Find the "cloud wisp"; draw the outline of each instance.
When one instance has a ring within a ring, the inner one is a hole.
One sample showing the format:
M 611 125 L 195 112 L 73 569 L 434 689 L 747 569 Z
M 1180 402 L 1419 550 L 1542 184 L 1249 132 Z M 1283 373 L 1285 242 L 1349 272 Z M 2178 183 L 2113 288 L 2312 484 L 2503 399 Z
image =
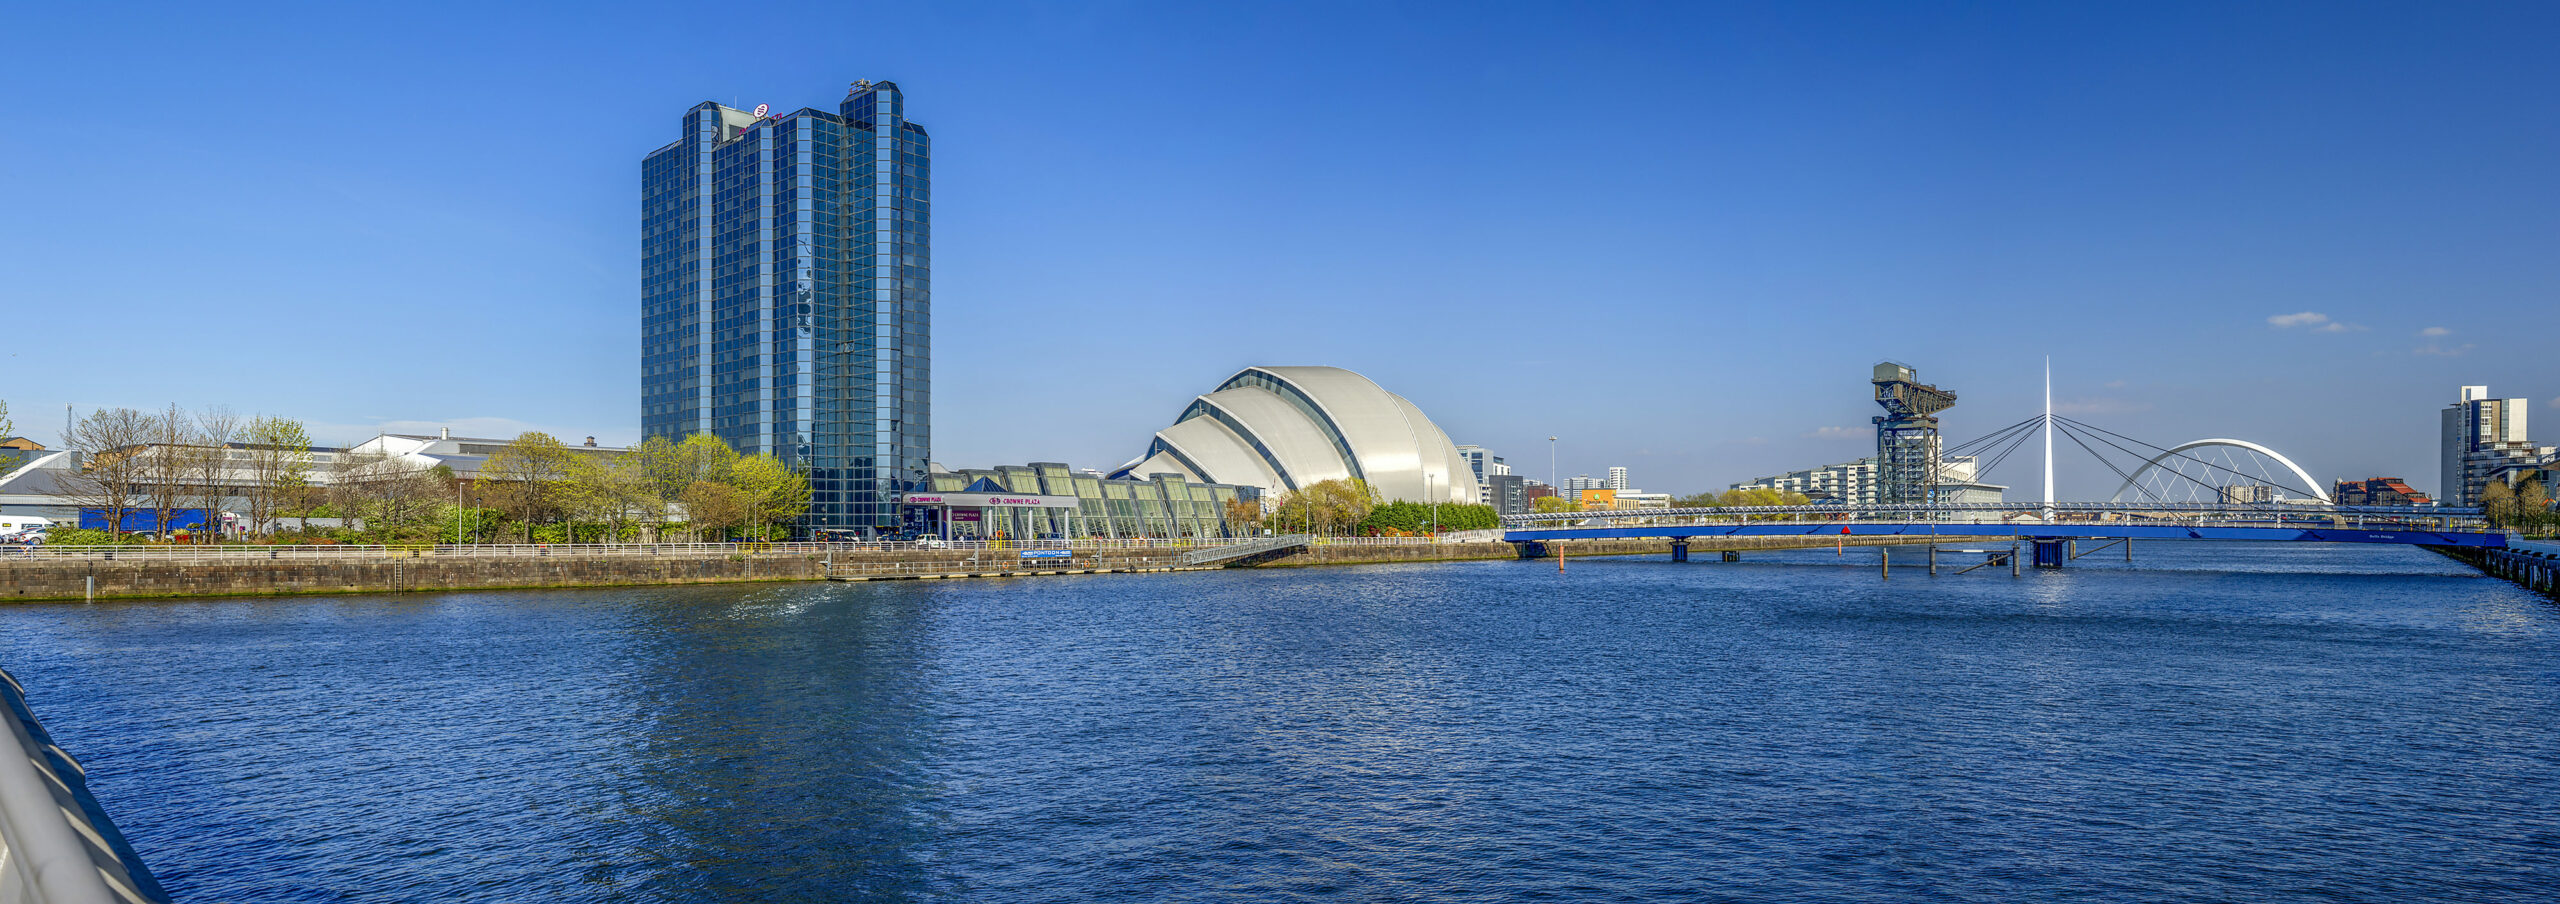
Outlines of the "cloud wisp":
M 1862 439 L 1871 437 L 1871 432 L 1857 428 L 1838 426 L 1825 426 L 1801 435 L 1805 439 Z
M 2306 328 L 2310 331 L 2334 333 L 2367 330 L 2365 326 L 2333 320 L 2328 315 L 2318 312 L 2304 311 L 2295 313 L 2275 315 L 2265 319 L 2267 323 L 2278 329 Z
M 2416 335 L 2423 337 L 2442 337 L 2451 335 L 2453 331 L 2448 328 L 2437 326 L 2430 326 L 2419 331 Z

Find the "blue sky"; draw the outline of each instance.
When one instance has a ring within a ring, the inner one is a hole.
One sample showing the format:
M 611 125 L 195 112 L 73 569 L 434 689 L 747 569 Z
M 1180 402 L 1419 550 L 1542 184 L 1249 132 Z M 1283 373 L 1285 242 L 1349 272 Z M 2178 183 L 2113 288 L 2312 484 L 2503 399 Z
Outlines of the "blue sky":
M 2535 400 L 2538 440 L 2560 437 L 2560 116 L 2560 6 L 2044 4 L 766 4 L 99 6 L 25 3 L 0 13 L 19 125 L 1 137 L 0 388 L 23 432 L 50 440 L 65 406 L 215 404 L 305 418 L 324 440 L 358 440 L 384 425 L 632 440 L 636 432 L 637 166 L 695 102 L 831 107 L 853 78 L 896 79 L 935 138 L 936 458 L 957 467 L 1036 460 L 1115 465 L 1226 373 L 1253 363 L 1348 366 L 1411 398 L 1461 442 L 1480 442 L 1542 479 L 1552 433 L 1564 477 L 1625 464 L 1643 488 L 1683 492 L 1865 453 L 1869 365 L 1892 357 L 1962 395 L 1946 433 L 1969 438 L 2031 415 L 2048 353 L 2065 412 L 2155 442 L 2237 435 L 2286 451 L 2322 479 L 2390 474 L 2433 488 L 2436 411 L 2465 383 Z M 2113 480 L 2065 460 L 2064 496 L 2104 495 Z M 2032 490 L 2032 471 L 1993 475 Z

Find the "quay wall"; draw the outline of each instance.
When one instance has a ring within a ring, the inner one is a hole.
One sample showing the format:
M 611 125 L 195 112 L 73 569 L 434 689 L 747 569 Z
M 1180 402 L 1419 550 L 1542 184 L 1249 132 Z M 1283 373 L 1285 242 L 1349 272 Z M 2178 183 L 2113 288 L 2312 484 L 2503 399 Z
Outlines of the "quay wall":
M 2509 581 L 2546 596 L 2560 599 L 2560 554 L 2535 547 L 2539 544 L 2519 548 L 2487 549 L 2461 547 L 2430 547 L 2441 553 L 2471 565 L 2486 574 Z
M 377 593 L 486 589 L 563 588 L 824 580 L 827 555 L 815 553 L 713 554 L 685 555 L 575 555 L 492 557 L 419 555 L 202 562 L 71 559 L 12 561 L 0 557 L 0 601 L 77 600 L 89 597 L 89 579 L 95 578 L 95 599 Z M 1010 550 L 837 551 L 834 562 L 899 562 L 947 566 L 953 572 L 968 571 L 981 562 L 1015 558 Z M 1116 568 L 1153 568 L 1172 564 L 1174 554 L 1159 549 L 1109 549 L 1100 551 L 1098 565 Z
M 140 559 L 66 558 L 15 560 L 0 556 L 0 601 L 16 601 L 379 593 L 490 589 L 565 588 L 826 580 L 826 553 L 575 554 L 501 557 L 443 556 L 429 552 L 195 562 Z M 1522 555 L 1512 543 L 1327 544 L 1252 563 L 1254 568 L 1503 559 Z M 1020 569 L 1026 565 L 1010 550 L 838 550 L 832 560 L 840 567 L 882 562 L 957 575 Z M 1115 548 L 1079 551 L 1077 568 L 1154 571 L 1179 566 L 1178 550 Z M 1730 550 L 1817 548 L 1839 537 L 1727 537 L 1692 540 L 1692 556 Z M 1556 541 L 1567 557 L 1669 554 L 1668 539 Z M 1906 542 L 1892 537 L 1848 537 L 1847 545 L 1890 545 Z M 1942 537 L 1940 543 L 1973 542 L 1970 538 Z

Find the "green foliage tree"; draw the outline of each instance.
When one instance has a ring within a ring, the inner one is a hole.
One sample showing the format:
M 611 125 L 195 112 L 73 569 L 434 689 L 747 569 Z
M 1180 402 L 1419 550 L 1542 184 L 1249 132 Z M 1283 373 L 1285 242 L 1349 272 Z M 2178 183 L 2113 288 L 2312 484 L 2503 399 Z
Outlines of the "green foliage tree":
M 302 508 L 311 473 L 310 438 L 303 423 L 289 418 L 262 415 L 251 418 L 243 435 L 248 457 L 244 464 L 252 533 L 268 534 L 286 510 Z
M 2515 491 L 2517 514 L 2520 528 L 2529 533 L 2544 533 L 2549 531 L 2555 520 L 2548 491 L 2539 478 L 2527 478 Z
M 1355 533 L 1371 536 L 1418 535 L 1431 533 L 1435 525 L 1440 532 L 1489 529 L 1499 527 L 1499 515 L 1491 505 L 1443 503 L 1436 506 L 1421 502 L 1397 501 L 1375 506 L 1355 527 Z
M 1701 508 L 1716 507 L 1722 505 L 1720 495 L 1712 490 L 1699 493 L 1678 497 L 1673 500 L 1671 504 L 1673 508 Z
M 1334 536 L 1359 523 L 1377 503 L 1377 497 L 1364 481 L 1353 479 L 1329 479 L 1312 484 L 1284 496 L 1268 520 L 1277 531 L 1304 531 Z
M 545 433 L 533 431 L 522 434 L 502 447 L 483 464 L 479 477 L 492 505 L 523 525 L 526 543 L 534 542 L 534 526 L 557 520 L 566 513 L 569 497 L 565 487 L 574 455 L 561 442 Z
M 9 409 L 5 399 L 0 399 L 0 439 L 13 435 L 14 428 L 9 416 Z
M 1560 496 L 1541 496 L 1532 501 L 1532 513 L 1547 514 L 1579 512 L 1582 508 L 1579 501 Z
M 571 453 L 565 480 L 565 508 L 575 520 L 601 524 L 601 537 L 614 542 L 629 538 L 634 517 L 654 513 L 662 521 L 664 507 L 642 456 L 636 452 L 610 456 Z
M 680 501 L 685 508 L 689 526 L 698 541 L 708 533 L 725 535 L 728 530 L 745 522 L 750 516 L 750 496 L 745 492 L 722 481 L 705 480 L 694 483 L 681 494 Z
M 808 511 L 811 498 L 811 487 L 806 477 L 793 471 L 776 457 L 762 454 L 737 459 L 731 467 L 729 483 L 745 494 L 749 504 L 750 518 L 759 538 L 770 536 L 769 528 L 787 525 Z

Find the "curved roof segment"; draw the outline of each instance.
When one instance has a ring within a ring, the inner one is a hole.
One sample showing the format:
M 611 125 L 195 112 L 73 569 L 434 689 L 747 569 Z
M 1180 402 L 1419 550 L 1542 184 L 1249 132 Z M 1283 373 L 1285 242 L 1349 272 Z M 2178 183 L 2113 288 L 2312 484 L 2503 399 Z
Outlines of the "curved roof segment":
M 1208 394 L 1196 397 L 1173 426 L 1158 432 L 1145 455 L 1123 467 L 1114 475 L 1141 477 L 1156 473 L 1179 473 L 1194 481 L 1257 486 L 1268 492 L 1285 492 L 1328 479 L 1363 479 L 1382 499 L 1471 503 L 1479 501 L 1478 482 L 1447 436 L 1409 401 L 1348 370 L 1329 367 L 1251 367 L 1237 373 Z

